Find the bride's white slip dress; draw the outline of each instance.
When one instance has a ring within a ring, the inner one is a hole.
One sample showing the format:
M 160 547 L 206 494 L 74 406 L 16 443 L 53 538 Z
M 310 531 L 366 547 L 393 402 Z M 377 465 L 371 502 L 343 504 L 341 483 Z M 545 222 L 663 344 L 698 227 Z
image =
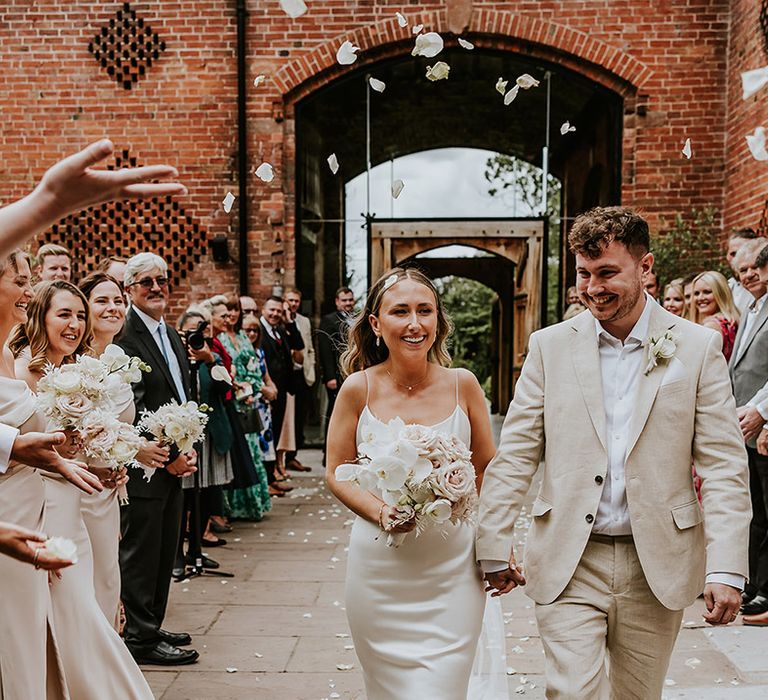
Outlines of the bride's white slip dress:
M 503 666 L 503 627 L 498 600 L 493 600 L 494 641 L 485 639 L 478 650 L 486 602 L 481 572 L 475 560 L 475 529 L 471 526 L 446 523 L 444 529 L 429 528 L 417 537 L 411 532 L 399 547 L 387 547 L 386 536 L 376 524 L 358 516 L 351 529 L 346 582 L 346 610 L 356 652 L 362 668 L 368 700 L 406 700 L 426 698 L 445 700 L 466 700 L 475 657 L 484 657 L 482 678 L 473 678 L 471 698 L 498 698 L 499 683 L 492 681 L 488 673 L 490 667 L 502 677 L 503 697 L 507 697 Z M 449 417 L 429 428 L 447 435 L 455 435 L 470 446 L 471 428 L 468 417 L 459 404 L 457 372 L 456 407 Z M 384 424 L 370 411 L 367 400 L 356 429 L 358 447 L 370 431 L 382 430 Z M 489 648 L 496 652 L 493 664 L 489 658 Z

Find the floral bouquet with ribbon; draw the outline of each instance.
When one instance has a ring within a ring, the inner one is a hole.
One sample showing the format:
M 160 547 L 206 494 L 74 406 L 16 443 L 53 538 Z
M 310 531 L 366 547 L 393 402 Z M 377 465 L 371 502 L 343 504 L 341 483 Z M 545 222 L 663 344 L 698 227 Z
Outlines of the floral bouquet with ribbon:
M 150 433 L 161 445 L 174 446 L 182 453 L 190 452 L 196 443 L 203 439 L 210 409 L 207 405 L 190 401 L 180 404 L 175 401 L 171 401 L 152 412 L 144 411 L 137 426 L 140 431 Z M 148 481 L 151 476 L 152 470 L 145 469 L 145 475 Z
M 353 482 L 361 488 L 380 494 L 385 503 L 396 509 L 398 523 L 414 522 L 416 537 L 429 527 L 439 527 L 449 522 L 455 524 L 474 524 L 478 501 L 474 467 L 471 461 L 471 453 L 465 444 L 454 436 L 447 437 L 427 427 L 414 424 L 407 425 L 398 417 L 386 424 L 386 430 L 368 433 L 360 447 L 360 455 L 357 462 L 339 465 L 335 472 L 336 480 Z M 408 533 L 389 533 L 387 541 L 388 546 L 400 546 Z

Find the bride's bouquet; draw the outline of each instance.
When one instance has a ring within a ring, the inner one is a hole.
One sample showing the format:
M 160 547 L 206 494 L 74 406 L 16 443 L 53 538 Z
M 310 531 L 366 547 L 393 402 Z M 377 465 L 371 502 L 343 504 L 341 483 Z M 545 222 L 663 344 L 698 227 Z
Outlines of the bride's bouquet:
M 416 537 L 428 527 L 439 527 L 448 522 L 453 524 L 474 523 L 477 505 L 477 496 L 474 467 L 471 461 L 471 453 L 465 444 L 454 436 L 447 437 L 427 427 L 414 424 L 407 425 L 398 417 L 388 423 L 385 430 L 368 433 L 359 448 L 360 455 L 357 462 L 339 465 L 334 472 L 338 481 L 351 481 L 366 490 L 381 493 L 383 501 L 396 509 L 398 523 L 414 522 Z M 387 540 L 389 546 L 399 546 L 405 538 L 405 533 L 390 533 Z

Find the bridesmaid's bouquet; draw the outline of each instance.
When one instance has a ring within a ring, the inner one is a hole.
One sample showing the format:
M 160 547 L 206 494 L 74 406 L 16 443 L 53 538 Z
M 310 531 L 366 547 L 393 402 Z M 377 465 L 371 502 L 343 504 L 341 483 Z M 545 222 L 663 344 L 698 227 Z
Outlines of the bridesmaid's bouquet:
M 466 523 L 474 525 L 478 499 L 471 453 L 465 444 L 454 436 L 445 436 L 428 427 L 415 424 L 406 425 L 401 419 L 395 418 L 386 425 L 384 430 L 368 432 L 358 449 L 360 453 L 357 462 L 339 465 L 334 472 L 338 481 L 349 481 L 366 490 L 381 493 L 383 501 L 397 510 L 399 523 L 415 522 L 416 537 L 428 527 L 439 527 L 449 522 L 455 525 Z M 387 540 L 389 546 L 399 546 L 405 538 L 405 533 L 390 533 Z

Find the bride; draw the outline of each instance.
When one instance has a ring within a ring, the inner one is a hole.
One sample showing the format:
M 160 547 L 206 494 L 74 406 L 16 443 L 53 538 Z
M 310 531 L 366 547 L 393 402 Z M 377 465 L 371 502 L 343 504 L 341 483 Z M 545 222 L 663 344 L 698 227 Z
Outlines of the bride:
M 410 533 L 414 523 L 399 524 L 396 512 L 376 494 L 335 479 L 336 466 L 356 459 L 362 436 L 381 429 L 394 417 L 460 438 L 471 450 L 479 490 L 484 469 L 495 453 L 485 396 L 476 378 L 467 370 L 451 369 L 445 342 L 452 329 L 432 281 L 417 270 L 396 268 L 383 275 L 370 289 L 365 308 L 350 331 L 348 348 L 341 358 L 343 372 L 349 375 L 342 386 L 330 422 L 327 446 L 327 482 L 332 492 L 358 516 L 351 530 L 346 585 L 346 609 L 358 659 L 362 666 L 368 700 L 400 700 L 404 698 L 435 697 L 445 700 L 465 700 L 483 620 L 485 597 L 481 574 L 474 557 L 474 527 L 448 524 L 444 530 L 427 529 L 417 537 L 409 533 L 398 548 L 388 547 L 383 532 Z

